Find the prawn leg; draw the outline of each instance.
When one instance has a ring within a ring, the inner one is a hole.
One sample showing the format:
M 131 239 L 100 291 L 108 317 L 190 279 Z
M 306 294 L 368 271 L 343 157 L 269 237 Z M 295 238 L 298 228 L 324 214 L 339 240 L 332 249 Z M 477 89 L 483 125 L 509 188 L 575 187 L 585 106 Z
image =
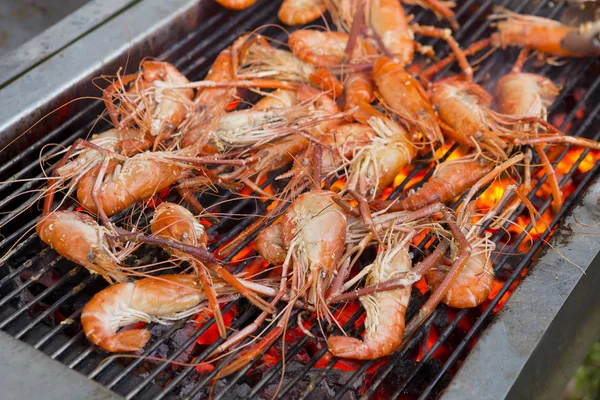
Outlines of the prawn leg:
M 139 74 L 131 74 L 118 79 L 103 91 L 103 96 L 104 102 L 112 122 L 115 128 L 122 128 L 122 122 L 124 121 L 119 122 L 119 114 L 113 101 L 114 96 L 116 92 L 130 82 L 138 78 Z
M 419 75 L 419 79 L 421 83 L 424 87 L 428 87 L 432 78 L 446 67 L 456 60 L 455 54 L 450 54 L 445 58 L 430 66 L 423 71 Z M 492 38 L 486 38 L 473 43 L 467 48 L 462 51 L 465 56 L 470 56 L 475 54 L 484 49 L 492 46 Z
M 553 200 L 552 204 L 555 214 L 559 212 L 563 205 L 563 198 L 556 173 L 545 152 L 544 151 L 544 146 L 540 144 L 535 144 L 534 148 L 540 159 L 543 168 L 548 178 L 548 182 L 551 188 Z
M 219 305 L 216 292 L 206 272 L 205 268 L 202 264 L 198 263 L 194 263 L 194 267 L 197 274 L 205 292 L 207 299 L 215 320 L 219 333 L 222 338 L 227 338 L 227 332 L 225 324 Z
M 473 71 L 468 61 L 464 52 L 456 41 L 452 35 L 452 31 L 448 29 L 444 29 L 428 26 L 423 26 L 416 24 L 411 25 L 411 30 L 416 34 L 430 37 L 439 38 L 447 42 L 455 56 L 464 74 L 467 81 L 472 81 L 473 77 Z

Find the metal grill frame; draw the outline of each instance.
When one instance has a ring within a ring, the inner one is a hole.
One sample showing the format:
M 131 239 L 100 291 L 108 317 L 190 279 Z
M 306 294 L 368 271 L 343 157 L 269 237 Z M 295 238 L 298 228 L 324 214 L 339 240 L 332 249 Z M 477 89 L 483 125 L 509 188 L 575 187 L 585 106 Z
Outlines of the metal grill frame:
M 0 107 L 0 122 L 0 138 L 11 138 L 41 116 L 41 112 L 46 112 L 66 98 L 76 97 L 90 92 L 89 79 L 103 72 L 115 71 L 117 66 L 123 64 L 124 57 L 130 49 L 130 69 L 135 69 L 137 63 L 144 55 L 155 54 L 172 62 L 191 78 L 201 77 L 209 66 L 212 59 L 242 31 L 251 29 L 266 22 L 274 22 L 278 4 L 274 3 L 253 8 L 232 17 L 221 11 L 214 16 L 208 16 L 208 22 L 202 20 L 202 15 L 212 15 L 204 9 L 207 1 L 177 0 L 165 16 L 160 14 L 166 10 L 157 0 L 143 1 L 107 23 L 106 28 L 93 32 L 63 52 L 66 59 L 90 43 L 97 43 L 102 36 L 125 22 L 134 24 L 130 43 L 109 51 L 100 45 L 97 56 L 104 57 L 111 54 L 106 60 L 92 65 L 75 65 L 77 74 L 68 81 L 62 81 L 63 77 L 59 76 L 51 82 L 56 86 L 40 99 L 26 92 L 21 103 L 11 104 L 11 99 L 18 95 L 20 86 L 44 77 L 56 68 L 55 60 L 43 64 L 4 89 L 3 95 L 8 89 L 8 96 L 0 98 L 0 104 L 5 104 L 7 108 Z M 126 398 L 141 397 L 168 398 L 180 382 L 193 371 L 194 367 L 187 367 L 163 390 L 153 386 L 152 379 L 170 364 L 161 362 L 150 375 L 128 386 L 123 382 L 132 380 L 131 371 L 143 361 L 137 360 L 127 367 L 118 368 L 113 358 L 85 373 L 88 377 L 99 381 L 107 387 L 126 394 Z M 102 104 L 95 103 L 87 106 L 75 107 L 66 122 L 51 121 L 34 130 L 32 136 L 45 134 L 42 130 L 53 127 L 48 139 L 62 138 L 62 143 L 66 145 L 87 133 L 91 113 L 98 113 Z M 468 0 L 457 7 L 457 16 L 462 23 L 462 29 L 455 36 L 465 46 L 478 39 L 488 26 L 488 21 L 481 22 L 480 17 L 489 11 L 493 1 Z M 86 344 L 81 332 L 51 351 L 51 359 L 59 358 L 72 369 L 79 368 L 99 354 L 93 345 Z M 492 303 L 437 375 L 421 395 L 423 399 L 428 398 L 446 371 L 460 358 L 468 343 L 488 321 L 486 317 L 494 307 Z M 420 334 L 416 335 L 407 347 L 391 358 L 390 363 L 377 371 L 375 378 L 362 398 L 367 398 L 373 394 L 408 351 L 418 345 L 423 337 L 422 332 L 429 326 L 426 322 Z M 86 276 L 76 287 L 65 294 L 49 309 L 37 317 L 14 335 L 21 339 L 41 322 L 43 318 L 93 282 L 96 277 Z M 412 374 L 392 397 L 397 398 L 436 350 L 448 337 L 468 311 L 461 311 L 433 347 L 428 351 Z M 558 15 L 561 7 L 547 8 L 548 1 L 542 1 L 529 8 L 528 3 L 505 0 L 494 2 L 513 10 L 534 13 L 542 12 L 549 17 Z M 0 327 L 5 328 L 27 310 L 60 288 L 60 284 L 56 284 L 31 301 L 28 306 L 0 320 Z M 534 251 L 529 256 L 522 260 L 496 298 L 496 304 L 524 269 L 528 267 Z M 600 83 L 600 78 L 593 81 L 581 102 L 567 115 L 561 129 L 574 120 L 575 114 L 592 95 Z M 256 396 L 262 387 L 278 379 L 280 370 L 276 364 L 252 390 L 248 397 Z M 33 218 L 30 223 L 15 231 L 0 242 L 0 251 L 4 251 L 37 221 Z M 278 395 L 281 399 L 319 359 L 327 349 L 314 355 L 301 374 L 286 385 Z M 36 349 L 45 349 L 65 327 L 59 325 L 43 335 L 35 344 Z M 306 399 L 334 365 L 336 359 L 332 359 L 324 370 L 312 380 L 302 397 Z M 150 343 L 144 354 L 149 355 L 182 325 L 175 324 L 164 334 Z M 600 104 L 589 112 L 588 117 L 577 125 L 575 134 L 586 132 L 600 110 Z M 584 60 L 564 66 L 563 75 L 585 70 L 595 61 Z M 585 179 L 571 197 L 569 203 L 579 196 L 584 187 L 597 176 L 599 167 L 595 166 L 593 170 L 587 173 Z M 213 249 L 235 235 L 253 220 L 248 219 L 231 230 L 212 245 Z M 170 357 L 175 358 L 209 328 L 210 322 L 197 332 Z M 0 281 L 0 288 L 10 282 L 29 266 L 23 263 Z M 233 376 L 222 392 L 215 395 L 218 399 L 240 379 L 251 366 L 251 364 Z M 17 187 L 1 184 L 0 193 L 19 193 L 32 187 L 25 185 Z M 31 284 L 30 280 L 0 301 L 2 309 L 15 295 L 24 291 Z M 482 79 L 495 64 L 488 60 L 476 74 L 476 79 Z M 416 21 L 422 23 L 431 22 L 431 16 L 414 8 L 410 9 L 417 14 Z M 202 391 L 213 375 L 208 375 L 196 386 L 196 391 L 188 394 L 190 398 Z M 14 159 L 0 167 L 2 173 L 18 167 L 21 159 Z M 397 196 L 409 181 L 423 167 L 417 167 L 397 189 L 392 196 Z M 373 362 L 367 362 L 349 378 L 348 383 L 362 375 Z M 292 345 L 286 354 L 290 357 L 300 350 L 307 338 Z M 460 371 L 445 396 L 452 399 L 453 387 L 461 388 Z M 40 142 L 18 155 L 22 158 L 29 157 L 44 143 Z M 556 103 L 557 105 L 578 81 L 572 80 L 563 90 Z M 79 276 L 82 268 L 74 267 L 71 275 L 61 278 L 60 283 L 65 283 L 73 276 Z M 37 273 L 49 271 L 61 260 L 59 256 Z M 335 398 L 342 398 L 350 387 L 349 383 L 338 391 Z M 35 235 L 24 240 L 17 251 L 29 245 L 35 240 Z M 198 357 L 198 362 L 221 342 L 217 341 Z M 570 203 L 552 223 L 553 228 L 570 208 Z M 245 200 L 238 203 L 231 213 L 248 205 L 252 200 Z M 10 195 L 0 202 L 0 208 L 13 204 Z M 562 179 L 561 184 L 565 184 L 576 171 L 577 162 L 569 174 Z M 493 329 L 500 324 L 496 322 L 485 330 L 484 338 L 490 336 Z M 82 338 L 84 343 L 78 354 L 70 354 Z M 362 313 L 358 311 L 345 326 L 349 327 Z M 500 269 L 504 264 L 505 258 L 495 262 L 495 268 Z M 518 290 L 504 307 L 508 307 L 522 290 Z M 28 169 L 19 169 L 16 176 L 26 176 Z M 236 320 L 239 325 L 252 315 L 245 315 Z M 425 39 L 424 44 L 439 44 L 438 40 Z M 203 40 L 212 26 L 217 32 Z M 16 107 L 23 107 L 17 114 L 10 114 Z M 480 7 L 473 13 L 469 10 L 478 3 Z M 541 212 L 550 206 L 548 201 L 542 205 Z M 434 171 L 430 170 L 423 180 L 429 179 Z M 525 282 L 535 282 L 533 273 Z M 146 17 L 145 24 L 137 22 L 142 16 Z M 499 321 L 505 316 L 502 312 L 494 321 Z M 546 66 L 541 73 L 546 74 L 551 68 Z M 465 39 L 465 35 L 472 32 L 474 27 L 470 40 Z M 79 128 L 70 132 L 69 124 Z M 533 193 L 544 183 L 542 178 Z M 520 243 L 526 235 L 521 235 L 516 242 Z M 483 337 L 476 349 L 482 348 Z M 76 311 L 70 318 L 79 318 Z M 541 265 L 547 256 L 537 261 Z M 220 39 L 218 45 L 214 46 L 216 39 Z M 147 10 L 152 10 L 150 19 Z M 580 162 L 588 151 L 584 151 Z M 592 260 L 594 255 L 587 251 Z M 465 365 L 469 365 L 471 356 Z M 559 159 L 565 156 L 566 150 Z M 191 44 L 198 40 L 199 44 Z M 25 139 L 21 147 L 27 143 Z M 542 239 L 548 236 L 548 231 Z M 536 246 L 541 247 L 541 241 Z

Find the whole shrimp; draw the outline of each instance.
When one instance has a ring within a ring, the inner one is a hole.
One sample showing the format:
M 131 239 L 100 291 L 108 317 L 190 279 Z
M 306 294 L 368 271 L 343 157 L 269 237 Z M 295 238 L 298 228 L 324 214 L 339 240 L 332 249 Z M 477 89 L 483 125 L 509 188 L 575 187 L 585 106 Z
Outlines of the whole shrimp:
M 102 210 L 109 217 L 127 208 L 136 202 L 150 197 L 176 182 L 186 174 L 192 167 L 183 163 L 176 162 L 164 157 L 173 154 L 162 152 L 145 152 L 126 159 L 123 163 L 116 160 L 110 160 L 93 168 L 81 178 L 78 184 L 77 197 L 82 206 L 92 213 L 98 213 L 97 200 L 101 204 Z
M 431 102 L 437 109 L 439 117 L 444 123 L 444 133 L 451 139 L 461 144 L 471 147 L 484 149 L 499 159 L 506 158 L 505 149 L 507 145 L 499 136 L 502 130 L 507 131 L 493 117 L 490 108 L 492 98 L 482 87 L 472 82 L 464 81 L 454 81 L 435 84 L 432 89 Z
M 358 297 L 366 311 L 365 332 L 363 340 L 346 336 L 331 336 L 327 339 L 329 350 L 334 356 L 354 359 L 367 360 L 379 358 L 390 354 L 397 350 L 401 343 L 405 325 L 405 316 L 411 293 L 411 285 L 395 289 L 379 292 Z M 409 241 L 392 240 L 390 236 L 384 248 L 380 250 L 373 264 L 367 267 L 370 271 L 365 285 L 376 285 L 390 280 L 411 270 L 412 262 L 408 252 L 407 245 Z
M 493 209 L 476 224 L 472 224 L 469 220 L 473 216 L 474 201 L 466 209 L 457 216 L 458 224 L 470 244 L 472 251 L 464 266 L 440 302 L 455 308 L 470 308 L 478 306 L 487 299 L 491 291 L 494 278 L 494 271 L 490 256 L 495 247 L 495 243 L 489 239 L 489 232 L 483 236 L 477 235 L 481 225 L 493 211 Z M 449 269 L 441 263 L 426 272 L 425 277 L 428 285 L 434 290 L 441 284 Z M 455 260 L 458 254 L 458 244 L 454 241 L 450 241 L 450 249 L 449 260 Z
M 583 57 L 592 57 L 600 55 L 600 45 L 597 37 L 600 32 L 600 21 L 585 22 L 577 26 L 564 25 L 557 21 L 535 16 L 519 14 L 501 9 L 489 18 L 498 20 L 496 27 L 497 31 L 492 37 L 495 44 L 500 47 L 515 46 L 526 47 L 553 56 L 574 58 Z
M 179 319 L 185 316 L 197 313 L 200 309 L 199 305 L 206 297 L 197 276 L 193 275 L 164 275 L 141 279 L 134 282 L 120 283 L 109 287 L 97 293 L 83 308 L 81 319 L 84 333 L 91 342 L 110 352 L 125 352 L 141 350 L 145 346 L 151 335 L 147 329 L 132 329 L 118 332 L 118 328 L 138 322 L 162 322 L 166 319 Z
M 95 219 L 81 212 L 65 211 L 54 211 L 43 216 L 36 225 L 36 231 L 41 240 L 52 247 L 56 252 L 71 261 L 83 266 L 91 272 L 99 274 L 109 283 L 126 281 L 125 269 L 121 266 L 118 258 L 113 254 L 107 239 L 109 232 L 106 228 L 98 224 Z
M 160 142 L 171 135 L 184 120 L 188 114 L 194 93 L 192 89 L 186 88 L 172 88 L 162 89 L 155 87 L 155 83 L 159 81 L 174 85 L 180 85 L 190 83 L 174 66 L 166 62 L 154 61 L 143 61 L 140 67 L 140 73 L 123 77 L 117 80 L 104 91 L 104 101 L 114 127 L 121 129 L 127 127 L 134 123 L 146 132 L 150 133 L 155 138 L 153 147 L 155 151 Z M 114 99 L 116 95 L 120 100 L 119 109 L 115 106 Z M 130 88 L 124 92 L 124 88 L 125 84 L 130 84 Z
M 345 188 L 355 191 L 373 201 L 381 192 L 385 188 L 389 186 L 404 167 L 410 163 L 416 152 L 409 134 L 399 125 L 390 119 L 374 116 L 369 119 L 368 123 L 373 129 L 377 136 L 373 139 L 371 143 L 359 150 L 350 163 L 348 178 Z
M 373 76 L 378 90 L 381 94 L 386 104 L 408 124 L 416 130 L 422 132 L 427 139 L 432 142 L 443 141 L 443 137 L 440 130 L 438 118 L 435 113 L 431 104 L 422 86 L 399 64 L 390 59 L 383 57 L 377 60 L 373 69 Z
M 271 229 L 260 235 L 269 235 L 273 240 L 283 244 L 286 254 L 282 267 L 280 288 L 272 303 L 275 304 L 286 295 L 291 299 L 303 299 L 305 304 L 315 309 L 318 317 L 331 316 L 324 297 L 335 276 L 338 263 L 344 251 L 346 228 L 348 217 L 347 213 L 335 200 L 342 201 L 337 194 L 329 191 L 315 190 L 300 195 L 286 211 L 282 217 L 280 229 Z M 274 328 L 245 354 L 219 372 L 217 379 L 230 374 L 241 368 L 254 358 L 282 334 L 287 324 L 294 302 L 290 302 Z M 257 330 L 270 314 L 263 312 L 254 322 L 231 337 L 219 347 L 218 353 L 226 350 Z M 264 249 L 259 248 L 259 253 Z
M 243 75 L 268 76 L 270 79 L 301 84 L 311 84 L 329 93 L 328 94 L 334 97 L 338 97 L 343 93 L 343 88 L 341 84 L 334 75 L 331 74 L 327 68 L 321 68 L 301 60 L 294 54 L 286 50 L 272 47 L 262 35 L 253 35 L 247 39 L 247 42 L 240 46 L 239 54 L 240 74 Z
M 492 165 L 482 160 L 473 159 L 472 157 L 465 157 L 463 158 L 440 164 L 437 168 L 431 180 L 427 182 L 418 190 L 404 199 L 396 200 L 376 201 L 371 204 L 372 207 L 379 210 L 386 209 L 389 211 L 412 210 L 416 210 L 430 204 L 433 204 L 438 202 L 445 203 L 451 200 L 465 192 L 492 170 Z

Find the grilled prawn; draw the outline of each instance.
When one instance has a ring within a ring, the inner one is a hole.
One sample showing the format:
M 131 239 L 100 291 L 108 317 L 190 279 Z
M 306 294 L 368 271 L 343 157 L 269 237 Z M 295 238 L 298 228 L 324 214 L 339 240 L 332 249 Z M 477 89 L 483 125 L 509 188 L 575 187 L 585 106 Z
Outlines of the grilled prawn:
M 428 140 L 432 142 L 443 141 L 437 117 L 423 87 L 405 70 L 401 64 L 397 63 L 390 59 L 383 57 L 377 60 L 373 69 L 373 76 L 378 90 L 381 94 L 386 104 L 408 124 L 416 130 L 422 132 Z
M 377 135 L 372 142 L 360 149 L 352 159 L 349 170 L 349 174 L 346 189 L 352 189 L 372 201 L 380 194 L 382 190 L 390 185 L 401 170 L 410 163 L 416 152 L 409 135 L 402 127 L 390 119 L 379 117 L 372 117 L 367 121 Z
M 127 208 L 136 202 L 150 197 L 179 180 L 192 167 L 164 158 L 172 153 L 146 152 L 127 159 L 122 164 L 116 160 L 110 160 L 106 166 L 102 164 L 93 168 L 81 178 L 78 184 L 77 199 L 89 212 L 98 213 L 94 197 L 95 184 L 99 183 L 97 198 L 102 206 L 103 212 L 109 217 Z
M 405 325 L 405 316 L 411 293 L 411 285 L 396 289 L 379 292 L 358 297 L 366 311 L 365 329 L 366 331 L 363 340 L 346 336 L 332 336 L 328 338 L 329 349 L 333 356 L 364 360 L 376 359 L 393 353 L 401 344 Z M 366 285 L 371 286 L 385 282 L 411 270 L 412 264 L 406 243 L 389 242 L 379 252 L 373 264 L 367 267 L 369 271 Z
M 478 306 L 487 299 L 491 291 L 494 278 L 494 271 L 492 262 L 490 258 L 492 252 L 495 248 L 495 243 L 489 239 L 489 235 L 479 236 L 477 232 L 481 229 L 481 224 L 486 218 L 482 218 L 477 224 L 473 224 L 469 221 L 473 213 L 472 205 L 457 217 L 459 225 L 470 245 L 472 251 L 464 266 L 441 301 L 448 306 L 456 308 L 470 308 Z M 440 285 L 448 272 L 449 268 L 441 264 L 429 270 L 425 275 L 428 285 L 434 290 Z M 450 244 L 449 260 L 455 260 L 458 255 L 458 244 L 454 239 Z
M 119 261 L 112 252 L 107 240 L 108 230 L 97 223 L 95 219 L 84 213 L 69 211 L 54 211 L 40 218 L 36 226 L 36 231 L 41 240 L 50 246 L 59 254 L 71 261 L 83 266 L 92 273 L 97 273 L 110 283 L 126 281 L 126 277 L 123 267 L 119 265 Z
M 499 21 L 496 24 L 497 32 L 492 37 L 495 44 L 502 47 L 517 46 L 529 48 L 553 56 L 574 58 L 579 57 L 592 57 L 600 55 L 600 44 L 597 39 L 600 32 L 600 21 L 587 22 L 577 26 L 568 26 L 554 20 L 535 16 L 518 14 L 506 10 L 502 10 L 490 17 Z
M 82 311 L 81 320 L 84 332 L 91 342 L 110 352 L 125 352 L 141 350 L 146 344 L 150 337 L 150 332 L 145 329 L 133 329 L 117 332 L 119 328 L 137 322 L 162 322 L 166 319 L 176 320 L 199 311 L 198 305 L 206 298 L 197 276 L 193 275 L 165 275 L 155 277 L 145 278 L 134 282 L 120 283 L 109 287 L 96 294 L 85 306 Z
M 445 203 L 451 200 L 465 192 L 488 173 L 492 170 L 492 165 L 480 160 L 473 160 L 470 156 L 463 159 L 458 159 L 443 163 L 438 166 L 431 180 L 427 182 L 418 190 L 404 199 L 391 201 L 390 200 L 373 202 L 372 207 L 379 209 L 386 209 L 389 211 L 412 210 L 416 210 L 430 204 L 440 202 Z
M 162 140 L 169 137 L 184 120 L 190 110 L 191 101 L 194 95 L 193 89 L 185 88 L 162 89 L 158 88 L 153 84 L 160 81 L 171 85 L 180 85 L 190 83 L 174 66 L 166 62 L 154 61 L 143 61 L 140 67 L 140 73 L 123 77 L 117 80 L 104 91 L 104 101 L 114 126 L 120 129 L 130 126 L 134 123 L 141 129 L 151 134 L 155 138 L 154 145 L 154 151 Z M 120 102 L 118 110 L 114 102 L 115 97 L 119 98 Z M 130 83 L 130 88 L 125 92 L 123 86 Z

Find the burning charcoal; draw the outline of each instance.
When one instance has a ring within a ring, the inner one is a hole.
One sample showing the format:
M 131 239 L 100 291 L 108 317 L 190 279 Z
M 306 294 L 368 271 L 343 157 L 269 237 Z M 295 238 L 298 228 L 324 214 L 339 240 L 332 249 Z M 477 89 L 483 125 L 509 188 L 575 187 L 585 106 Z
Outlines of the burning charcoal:
M 448 307 L 444 304 L 440 304 L 437 308 L 436 313 L 435 311 L 433 323 L 440 331 L 446 328 L 450 322 L 448 312 Z

